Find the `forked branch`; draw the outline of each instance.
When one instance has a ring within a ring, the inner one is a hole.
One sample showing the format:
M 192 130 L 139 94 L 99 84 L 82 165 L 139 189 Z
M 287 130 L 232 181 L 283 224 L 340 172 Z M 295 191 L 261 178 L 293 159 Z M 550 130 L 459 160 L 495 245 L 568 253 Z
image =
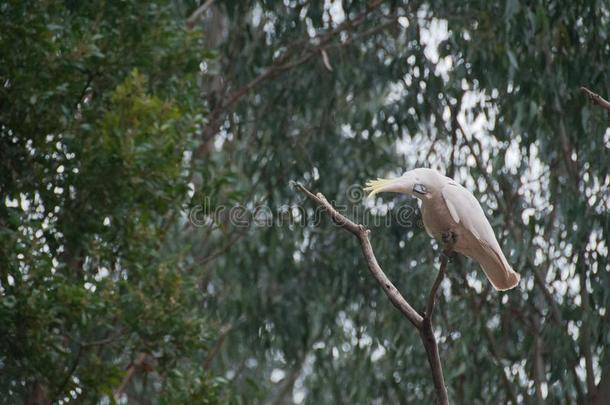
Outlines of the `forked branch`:
M 445 405 L 449 403 L 441 365 L 437 342 L 432 328 L 431 317 L 434 307 L 436 293 L 444 276 L 447 263 L 447 255 L 451 252 L 451 247 L 446 247 L 441 263 L 441 268 L 428 297 L 426 311 L 422 315 L 411 306 L 385 274 L 379 265 L 371 245 L 369 238 L 370 231 L 363 226 L 352 221 L 338 212 L 321 193 L 314 194 L 299 183 L 294 183 L 296 188 L 315 204 L 324 208 L 334 223 L 356 236 L 360 243 L 363 254 L 370 272 L 386 294 L 391 302 L 418 331 L 426 352 L 431 369 L 434 384 L 439 404 Z

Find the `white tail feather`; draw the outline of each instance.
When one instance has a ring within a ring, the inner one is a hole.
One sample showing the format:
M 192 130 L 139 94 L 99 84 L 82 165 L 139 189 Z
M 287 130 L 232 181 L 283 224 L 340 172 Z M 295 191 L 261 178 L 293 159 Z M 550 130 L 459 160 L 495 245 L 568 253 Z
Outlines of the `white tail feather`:
M 512 289 L 520 282 L 520 275 L 513 270 L 501 253 L 499 254 L 485 243 L 481 242 L 482 249 L 479 250 L 473 257 L 480 265 L 489 280 L 495 289 L 501 291 Z

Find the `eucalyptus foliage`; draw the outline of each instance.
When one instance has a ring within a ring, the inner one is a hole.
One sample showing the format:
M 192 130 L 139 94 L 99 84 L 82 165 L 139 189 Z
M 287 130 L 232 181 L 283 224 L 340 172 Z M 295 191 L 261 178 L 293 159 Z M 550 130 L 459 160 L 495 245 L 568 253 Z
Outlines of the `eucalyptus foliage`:
M 205 354 L 214 329 L 199 308 L 202 296 L 183 250 L 167 245 L 167 237 L 179 223 L 189 199 L 188 185 L 195 165 L 184 155 L 197 144 L 195 135 L 205 119 L 200 103 L 199 64 L 212 56 L 204 48 L 201 30 L 188 31 L 172 2 L 31 2 L 9 1 L 1 4 L 0 55 L 0 184 L 3 199 L 0 208 L 0 377 L 2 403 L 75 401 L 92 404 L 104 397 L 110 399 L 128 373 L 129 366 L 142 352 L 151 357 L 150 383 L 134 384 L 128 393 L 168 399 L 185 397 L 201 403 L 214 400 L 219 387 L 196 358 Z

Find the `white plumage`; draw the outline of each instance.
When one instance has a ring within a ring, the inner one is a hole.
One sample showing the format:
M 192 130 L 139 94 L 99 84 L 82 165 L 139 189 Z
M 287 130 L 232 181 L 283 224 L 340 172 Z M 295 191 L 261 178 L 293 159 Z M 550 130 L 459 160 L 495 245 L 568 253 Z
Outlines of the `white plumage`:
M 450 241 L 454 243 L 453 250 L 472 258 L 479 263 L 481 267 L 495 289 L 500 290 L 506 290 L 515 287 L 520 279 L 520 275 L 513 270 L 507 261 L 498 243 L 492 228 L 476 198 L 466 189 L 453 180 L 432 169 L 419 168 L 407 172 L 397 179 L 379 179 L 368 182 L 365 190 L 370 192 L 370 196 L 383 192 L 397 192 L 416 196 L 421 202 L 422 217 L 425 229 L 430 236 L 438 240 L 446 242 Z

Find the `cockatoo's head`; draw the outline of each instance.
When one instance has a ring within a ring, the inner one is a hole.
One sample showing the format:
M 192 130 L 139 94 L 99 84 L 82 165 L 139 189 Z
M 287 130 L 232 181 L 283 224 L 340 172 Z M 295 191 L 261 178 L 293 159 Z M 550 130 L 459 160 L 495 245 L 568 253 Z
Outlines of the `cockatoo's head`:
M 371 180 L 367 182 L 364 191 L 369 192 L 369 197 L 382 192 L 388 192 L 401 193 L 411 195 L 423 200 L 439 189 L 443 175 L 432 169 L 422 168 L 418 168 L 405 172 L 401 177 L 390 179 L 383 179 Z

